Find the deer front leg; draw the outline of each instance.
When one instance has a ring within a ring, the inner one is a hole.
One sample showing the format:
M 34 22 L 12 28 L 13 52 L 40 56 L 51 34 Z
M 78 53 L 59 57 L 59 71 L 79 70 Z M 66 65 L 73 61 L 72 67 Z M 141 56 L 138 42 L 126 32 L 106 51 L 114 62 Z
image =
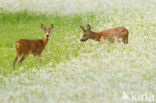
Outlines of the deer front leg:
M 42 62 L 42 58 L 40 53 L 39 58 L 40 62 Z
M 33 53 L 34 58 L 36 61 L 36 58 L 37 54 L 35 53 Z

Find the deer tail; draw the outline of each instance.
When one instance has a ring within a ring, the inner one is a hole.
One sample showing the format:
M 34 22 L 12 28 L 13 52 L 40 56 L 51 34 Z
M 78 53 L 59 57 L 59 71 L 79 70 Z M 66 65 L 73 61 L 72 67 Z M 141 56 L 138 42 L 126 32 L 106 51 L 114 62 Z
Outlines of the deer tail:
M 16 49 L 17 55 L 20 51 L 20 43 L 17 42 L 15 45 L 16 47 Z
M 16 49 L 19 49 L 20 44 L 17 42 L 15 46 L 16 46 Z

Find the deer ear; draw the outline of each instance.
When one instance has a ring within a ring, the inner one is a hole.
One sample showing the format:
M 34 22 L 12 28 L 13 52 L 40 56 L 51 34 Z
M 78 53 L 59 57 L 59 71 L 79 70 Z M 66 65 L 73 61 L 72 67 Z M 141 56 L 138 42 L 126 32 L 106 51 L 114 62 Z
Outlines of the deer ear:
M 86 31 L 82 25 L 80 25 L 80 28 L 85 32 Z
M 50 24 L 52 25 L 48 28 L 51 30 L 53 29 L 53 24 Z
M 46 28 L 42 23 L 41 25 L 41 29 L 45 30 Z
M 87 26 L 87 30 L 91 30 L 91 27 L 88 23 Z

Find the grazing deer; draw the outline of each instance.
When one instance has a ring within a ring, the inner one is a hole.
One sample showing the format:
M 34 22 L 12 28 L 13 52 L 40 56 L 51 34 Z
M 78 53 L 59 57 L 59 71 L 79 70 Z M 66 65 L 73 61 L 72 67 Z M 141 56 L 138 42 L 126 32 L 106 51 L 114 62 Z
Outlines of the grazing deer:
M 85 30 L 83 26 L 81 26 L 79 27 L 83 30 L 83 34 L 84 33 L 82 38 L 81 41 L 87 41 L 88 39 L 92 39 L 98 41 L 99 41 L 103 38 L 108 40 L 112 42 L 116 41 L 119 42 L 121 41 L 119 40 L 123 40 L 123 41 L 126 45 L 128 42 L 128 30 L 124 27 L 118 27 L 110 29 L 105 30 L 101 32 L 95 32 L 91 31 L 91 27 L 88 23 L 87 26 L 87 30 Z
M 45 48 L 45 47 L 47 44 L 50 34 L 50 33 L 53 28 L 53 24 L 48 28 L 47 28 L 42 24 L 41 23 L 41 27 L 44 31 L 44 38 L 42 39 L 31 39 L 33 40 L 29 39 L 20 39 L 20 40 L 16 42 L 15 47 L 16 45 L 16 55 L 15 59 L 13 63 L 13 68 L 15 68 L 15 66 L 16 62 L 21 55 L 22 55 L 21 59 L 20 59 L 19 63 L 22 63 L 28 54 L 31 53 L 34 55 L 34 59 L 36 56 L 41 56 L 41 54 Z

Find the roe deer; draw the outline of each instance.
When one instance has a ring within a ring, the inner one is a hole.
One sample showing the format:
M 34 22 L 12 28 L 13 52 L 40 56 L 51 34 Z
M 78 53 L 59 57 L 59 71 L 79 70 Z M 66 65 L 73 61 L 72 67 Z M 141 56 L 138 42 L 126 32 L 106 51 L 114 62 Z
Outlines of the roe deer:
M 16 45 L 16 55 L 15 59 L 13 63 L 13 68 L 15 68 L 15 66 L 16 62 L 21 55 L 22 55 L 21 59 L 20 59 L 19 63 L 22 63 L 27 55 L 30 53 L 32 53 L 34 56 L 35 58 L 38 54 L 38 56 L 41 56 L 41 54 L 45 48 L 45 47 L 47 44 L 50 34 L 50 33 L 53 28 L 53 24 L 48 28 L 47 28 L 42 24 L 41 23 L 41 27 L 44 31 L 44 38 L 42 39 L 20 39 L 20 40 L 16 42 L 15 47 Z
M 98 41 L 99 41 L 103 38 L 108 40 L 112 42 L 114 42 L 116 39 L 119 43 L 121 38 L 126 45 L 128 42 L 128 30 L 124 27 L 118 27 L 110 29 L 105 30 L 101 32 L 95 32 L 91 31 L 91 27 L 88 23 L 87 25 L 87 29 L 86 31 L 82 25 L 79 27 L 83 30 L 83 34 L 84 33 L 82 38 L 81 41 L 87 41 L 88 39 L 92 39 Z

